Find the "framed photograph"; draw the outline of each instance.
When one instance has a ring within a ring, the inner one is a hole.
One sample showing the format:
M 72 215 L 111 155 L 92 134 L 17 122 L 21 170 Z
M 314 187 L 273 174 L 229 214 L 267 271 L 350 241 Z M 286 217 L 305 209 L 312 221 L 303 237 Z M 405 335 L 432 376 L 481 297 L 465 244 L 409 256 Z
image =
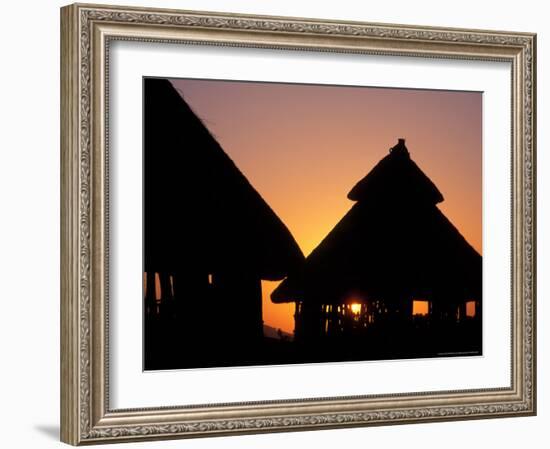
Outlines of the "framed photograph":
M 536 35 L 528 33 L 443 28 L 75 4 L 61 9 L 61 213 L 61 440 L 74 445 L 98 443 L 532 415 L 536 413 L 535 224 L 535 145 Z

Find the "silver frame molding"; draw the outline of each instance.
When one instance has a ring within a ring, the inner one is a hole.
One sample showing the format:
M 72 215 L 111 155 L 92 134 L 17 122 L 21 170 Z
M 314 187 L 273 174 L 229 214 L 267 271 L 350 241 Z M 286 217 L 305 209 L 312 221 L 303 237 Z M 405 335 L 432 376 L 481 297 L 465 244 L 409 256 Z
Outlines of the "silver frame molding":
M 301 430 L 532 415 L 536 414 L 536 319 L 535 312 L 536 210 L 535 170 L 536 34 L 475 30 L 241 15 L 232 14 L 76 4 L 61 8 L 61 440 L 74 445 L 97 443 Z M 478 60 L 509 61 L 512 68 L 512 115 L 511 120 L 512 174 L 512 308 L 512 363 L 511 388 L 331 398 L 309 398 L 281 401 L 152 408 L 135 410 L 114 410 L 109 407 L 108 322 L 108 92 L 109 44 L 114 40 L 128 40 L 284 49 Z

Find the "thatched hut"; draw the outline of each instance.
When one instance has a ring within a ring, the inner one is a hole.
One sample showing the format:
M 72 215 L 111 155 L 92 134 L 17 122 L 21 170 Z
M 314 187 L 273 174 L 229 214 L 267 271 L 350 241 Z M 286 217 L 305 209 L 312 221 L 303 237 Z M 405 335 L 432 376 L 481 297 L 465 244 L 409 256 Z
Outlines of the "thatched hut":
M 303 262 L 303 254 L 286 227 L 237 167 L 198 117 L 168 80 L 147 78 L 143 84 L 144 106 L 144 268 L 147 287 L 145 297 L 164 305 L 170 305 L 170 313 L 176 315 L 176 324 L 187 336 L 212 337 L 229 341 L 249 341 L 262 335 L 262 315 L 261 280 L 281 280 Z M 160 302 L 154 272 L 160 281 Z
M 411 159 L 403 138 L 348 194 L 348 199 L 357 202 L 307 258 L 303 268 L 283 281 L 271 296 L 273 303 L 296 302 L 296 339 L 343 334 L 383 323 L 386 327 L 423 317 L 432 321 L 455 321 L 467 318 L 479 319 L 482 290 L 482 258 L 438 208 L 437 204 L 443 201 L 443 196 L 434 184 Z

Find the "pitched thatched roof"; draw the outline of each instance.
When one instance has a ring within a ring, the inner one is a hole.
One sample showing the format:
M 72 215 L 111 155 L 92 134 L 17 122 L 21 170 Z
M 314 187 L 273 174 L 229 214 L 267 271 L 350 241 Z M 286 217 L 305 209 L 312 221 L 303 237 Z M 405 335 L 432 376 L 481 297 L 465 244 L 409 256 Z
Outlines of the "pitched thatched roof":
M 405 295 L 418 297 L 437 296 L 446 298 L 471 296 L 479 298 L 481 291 L 481 257 L 469 244 L 435 204 L 443 199 L 434 185 L 410 158 L 404 144 L 400 143 L 361 181 L 351 191 L 349 197 L 358 201 L 308 257 L 299 273 L 289 276 L 271 295 L 273 302 L 312 301 L 326 304 L 346 301 L 352 295 L 362 294 L 372 298 L 393 298 Z
M 144 165 L 145 269 L 152 271 L 173 271 L 175 266 L 187 265 L 190 270 L 214 272 L 231 270 L 252 272 L 264 279 L 280 280 L 303 261 L 303 254 L 287 228 L 240 171 L 169 81 L 161 79 L 144 79 Z

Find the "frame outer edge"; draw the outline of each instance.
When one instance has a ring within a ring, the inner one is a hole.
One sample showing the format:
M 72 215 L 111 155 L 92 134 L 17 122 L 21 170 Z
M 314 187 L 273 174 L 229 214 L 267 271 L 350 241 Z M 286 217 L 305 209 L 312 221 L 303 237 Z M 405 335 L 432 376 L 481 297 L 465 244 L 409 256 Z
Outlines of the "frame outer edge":
M 73 4 L 60 9 L 60 39 L 61 53 L 60 70 L 61 76 L 60 97 L 60 144 L 61 174 L 60 184 L 61 208 L 61 232 L 60 277 L 61 289 L 60 320 L 61 324 L 60 349 L 61 374 L 60 379 L 60 441 L 76 446 L 80 440 L 78 419 L 79 401 L 79 345 L 78 324 L 79 320 L 78 281 L 78 186 L 79 182 L 78 177 L 78 135 L 79 131 L 78 108 L 78 76 L 74 76 L 78 71 L 78 30 L 77 9 Z
M 536 301 L 535 195 L 536 75 L 536 36 L 531 33 L 500 32 L 423 27 L 385 24 L 340 23 L 318 19 L 279 18 L 263 16 L 94 5 L 75 4 L 61 8 L 61 440 L 72 445 L 208 436 L 380 425 L 532 415 L 536 412 Z M 330 50 L 331 46 L 321 45 L 325 39 L 340 37 L 351 44 L 337 46 L 345 52 L 355 50 L 353 40 L 360 39 L 366 45 L 369 39 L 383 39 L 402 44 L 413 42 L 419 48 L 412 53 L 429 57 L 432 42 L 438 42 L 439 54 L 455 55 L 455 43 L 464 48 L 465 57 L 489 57 L 494 53 L 508 59 L 515 58 L 517 102 L 513 104 L 520 116 L 513 147 L 518 149 L 519 183 L 512 188 L 527 189 L 529 197 L 522 196 L 515 214 L 523 230 L 513 238 L 518 242 L 521 270 L 518 294 L 518 325 L 523 330 L 515 348 L 522 365 L 514 377 L 515 395 L 505 403 L 488 399 L 466 406 L 453 403 L 443 407 L 402 408 L 370 412 L 362 410 L 336 411 L 329 414 L 319 411 L 304 415 L 265 415 L 209 419 L 143 422 L 151 410 L 136 411 L 136 421 L 111 422 L 104 407 L 109 398 L 99 397 L 106 393 L 102 371 L 104 348 L 96 347 L 103 342 L 103 318 L 97 321 L 103 297 L 97 292 L 105 286 L 97 280 L 103 252 L 96 245 L 103 231 L 96 213 L 102 204 L 100 191 L 103 160 L 96 146 L 102 138 L 93 125 L 101 102 L 101 90 L 90 77 L 97 77 L 98 61 L 93 49 L 98 47 L 94 24 L 110 22 L 145 26 L 156 25 L 168 30 L 174 25 L 208 33 L 227 28 L 231 34 L 242 33 L 238 41 L 217 39 L 219 45 L 240 46 L 240 40 L 246 41 L 251 33 L 257 34 L 251 43 L 276 48 L 287 48 L 261 36 L 287 36 L 293 49 L 301 49 L 291 41 L 292 36 Z M 526 280 L 525 269 L 531 268 Z
M 533 66 L 533 114 L 532 118 L 533 124 L 533 132 L 532 136 L 533 142 L 533 193 L 535 200 L 535 206 L 533 209 L 533 242 L 535 250 L 535 256 L 536 258 L 537 238 L 537 209 L 536 205 L 537 191 L 537 119 L 537 78 L 538 77 L 537 66 L 538 38 L 536 34 L 533 38 L 533 55 L 535 63 Z M 534 414 L 537 415 L 538 405 L 538 400 L 537 391 L 538 386 L 537 343 L 537 312 L 538 308 L 537 303 L 537 264 L 535 258 L 533 277 L 533 342 L 533 352 L 535 356 L 533 363 L 533 377 L 534 399 L 533 404 Z
M 531 69 L 531 115 L 530 119 L 531 131 L 529 136 L 531 140 L 531 187 L 532 191 L 531 202 L 531 221 L 532 253 L 530 262 L 532 267 L 531 291 L 532 309 L 532 358 L 531 362 L 532 382 L 532 415 L 537 417 L 538 411 L 538 398 L 537 393 L 538 389 L 537 354 L 537 137 L 537 65 L 538 61 L 537 52 L 538 47 L 537 44 L 538 37 L 536 33 L 531 36 L 531 48 L 532 52 Z

